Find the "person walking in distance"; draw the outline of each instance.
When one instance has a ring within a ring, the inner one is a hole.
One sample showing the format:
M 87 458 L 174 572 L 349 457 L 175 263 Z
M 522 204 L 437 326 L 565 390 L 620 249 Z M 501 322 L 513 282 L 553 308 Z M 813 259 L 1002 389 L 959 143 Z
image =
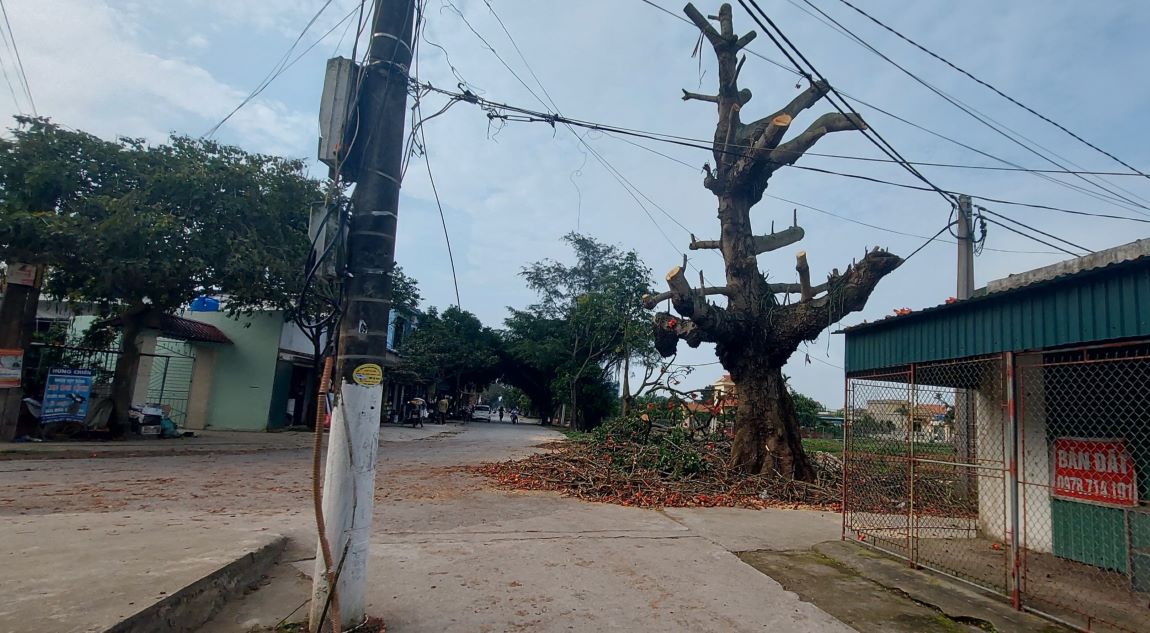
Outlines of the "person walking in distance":
M 500 422 L 504 421 L 503 420 L 505 411 L 503 406 L 501 405 L 498 410 L 498 413 Z
M 446 396 L 442 396 L 437 403 L 438 419 L 440 424 L 446 424 L 447 418 L 447 414 L 449 406 L 449 402 Z

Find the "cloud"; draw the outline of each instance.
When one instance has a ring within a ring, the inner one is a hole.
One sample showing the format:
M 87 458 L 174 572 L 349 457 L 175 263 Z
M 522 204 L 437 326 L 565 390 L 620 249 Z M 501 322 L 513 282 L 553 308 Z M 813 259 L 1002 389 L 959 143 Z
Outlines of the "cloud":
M 681 258 L 691 232 L 702 238 L 718 237 L 714 197 L 701 186 L 701 166 L 714 158 L 706 151 L 630 138 L 635 145 L 599 132 L 578 133 L 610 165 L 605 166 L 563 125 L 492 121 L 471 104 L 460 103 L 427 125 L 429 151 L 455 254 L 464 307 L 498 326 L 508 305 L 523 306 L 533 299 L 516 275 L 524 264 L 541 259 L 570 257 L 558 238 L 576 228 L 601 240 L 637 250 L 658 278 Z M 170 0 L 163 2 L 95 0 L 42 0 L 8 5 L 40 111 L 68 124 L 104 135 L 127 134 L 161 140 L 169 130 L 199 134 L 220 119 L 258 83 L 321 5 L 323 0 Z M 484 2 L 452 0 L 500 56 L 496 58 L 443 1 L 427 3 L 428 37 L 449 52 L 451 63 L 473 89 L 494 100 L 541 110 L 556 105 L 567 116 L 703 140 L 714 134 L 715 112 L 710 104 L 679 101 L 679 89 L 713 91 L 716 70 L 709 49 L 693 58 L 697 30 L 641 2 L 616 0 L 492 2 L 529 65 L 525 64 Z M 1072 2 L 972 0 L 964 3 L 906 3 L 896 11 L 874 7 L 876 16 L 1137 166 L 1150 167 L 1149 83 L 1130 80 L 1143 70 L 1150 14 L 1135 3 L 1098 3 L 1085 13 Z M 1028 167 L 1053 166 L 955 108 L 879 58 L 785 2 L 764 4 L 787 34 L 835 85 L 851 95 L 953 139 Z M 1141 226 L 990 203 L 988 197 L 1131 215 L 1147 212 L 1126 202 L 1094 198 L 1031 174 L 922 167 L 927 177 L 942 187 L 975 195 L 989 208 L 1096 249 L 1144 236 Z M 950 207 L 938 195 L 792 168 L 778 171 L 767 192 L 879 227 L 930 236 L 949 221 Z M 342 35 L 339 28 L 221 130 L 221 138 L 253 149 L 311 158 L 315 150 L 315 116 L 324 61 Z M 834 2 L 831 14 L 911 71 L 1010 129 L 1089 169 L 1115 169 L 1111 162 Z M 455 302 L 442 227 L 421 157 L 413 160 L 404 183 L 397 254 L 432 305 Z M 798 217 L 808 236 L 801 244 L 759 258 L 772 280 L 794 280 L 794 249 L 806 249 L 815 279 L 877 244 L 907 255 L 926 241 L 852 223 L 799 206 Z M 955 246 L 945 234 L 879 285 L 866 310 L 844 321 L 873 320 L 904 306 L 917 309 L 940 303 L 955 292 Z M 910 160 L 994 166 L 999 163 L 859 104 L 868 123 Z M 842 398 L 841 372 L 842 356 L 842 337 L 824 333 L 785 368 L 794 385 L 833 408 Z M 991 225 L 984 254 L 976 260 L 977 283 L 1050 263 L 1066 256 L 1003 251 L 1049 251 L 1046 247 Z M 746 118 L 768 115 L 796 94 L 796 76 L 752 55 L 739 80 L 756 95 L 743 111 Z M 916 179 L 896 165 L 809 156 L 798 164 L 916 185 Z M 448 89 L 459 83 L 442 50 L 424 41 L 419 66 L 421 78 Z M 839 133 L 819 141 L 816 152 L 885 159 L 861 134 Z M 752 222 L 759 232 L 790 223 L 795 205 L 767 198 L 753 209 Z M 1144 179 L 1114 177 L 1098 184 L 1141 205 L 1150 194 Z M 337 0 L 313 27 L 305 45 L 357 6 L 355 0 Z M 722 261 L 711 251 L 690 251 L 691 262 L 711 280 L 723 279 Z M 706 346 L 680 354 L 680 363 L 712 363 L 714 351 Z M 693 374 L 690 385 L 710 383 L 722 370 L 709 364 Z M 751 48 L 786 65 L 767 37 L 760 37 Z M 435 95 L 424 98 L 423 113 L 430 114 L 446 102 Z M 831 107 L 824 103 L 795 122 L 803 126 Z M 736 29 L 751 30 L 751 21 L 736 6 Z M 1062 174 L 1067 184 L 1098 191 L 1096 185 Z M 695 0 L 705 14 L 719 2 Z M 337 51 L 347 56 L 352 42 L 345 38 Z M 680 5 L 655 0 L 678 16 Z
M 89 0 L 53 0 L 41 3 L 18 4 L 9 9 L 39 112 L 57 121 L 104 136 L 127 135 L 162 141 L 169 132 L 200 134 L 225 115 L 246 96 L 245 91 L 220 81 L 206 68 L 175 56 L 168 56 L 145 49 L 141 43 L 140 14 L 115 10 L 105 2 Z M 314 116 L 275 100 L 263 98 L 240 111 L 228 125 L 233 138 L 251 149 L 297 155 L 314 135 Z M 17 110 L 11 102 L 3 105 L 9 115 Z

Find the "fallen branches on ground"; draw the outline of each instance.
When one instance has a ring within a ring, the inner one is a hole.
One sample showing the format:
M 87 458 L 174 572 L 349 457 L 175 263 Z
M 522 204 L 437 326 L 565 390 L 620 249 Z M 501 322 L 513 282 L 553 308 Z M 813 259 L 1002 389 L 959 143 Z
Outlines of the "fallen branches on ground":
M 483 464 L 466 469 L 488 478 L 502 489 L 556 491 L 585 500 L 640 507 L 703 507 L 778 508 L 838 510 L 841 502 L 841 472 L 832 467 L 819 468 L 814 482 L 797 481 L 775 476 L 741 474 L 728 468 L 726 462 L 730 452 L 730 439 L 725 437 L 693 437 L 677 429 L 648 438 L 649 430 L 633 423 L 619 422 L 597 432 L 589 440 L 547 443 L 550 452 L 533 455 L 525 459 Z

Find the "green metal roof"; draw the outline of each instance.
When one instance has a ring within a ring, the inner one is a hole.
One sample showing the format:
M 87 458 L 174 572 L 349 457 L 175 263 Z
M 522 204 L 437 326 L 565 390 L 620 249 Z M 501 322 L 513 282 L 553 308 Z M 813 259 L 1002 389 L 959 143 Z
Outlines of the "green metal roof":
M 1034 350 L 1150 335 L 1150 256 L 1066 275 L 1027 285 L 872 323 L 846 328 L 845 369 L 849 373 L 901 366 L 909 363 L 961 358 L 1010 351 Z

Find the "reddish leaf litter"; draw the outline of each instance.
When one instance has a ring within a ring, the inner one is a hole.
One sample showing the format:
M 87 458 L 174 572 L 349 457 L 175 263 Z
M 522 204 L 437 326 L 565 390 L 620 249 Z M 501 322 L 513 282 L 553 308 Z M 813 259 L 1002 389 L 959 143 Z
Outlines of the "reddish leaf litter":
M 732 471 L 725 466 L 730 442 L 701 442 L 691 447 L 707 464 L 702 470 L 688 475 L 668 473 L 649 466 L 654 448 L 648 445 L 623 442 L 602 444 L 591 441 L 557 441 L 538 446 L 551 452 L 534 454 L 525 459 L 466 466 L 467 471 L 484 476 L 500 489 L 526 491 L 555 491 L 583 500 L 646 508 L 677 507 L 732 507 L 756 509 L 776 508 L 838 511 L 841 507 L 840 472 L 818 466 L 816 482 L 788 481 L 776 476 L 744 475 Z

